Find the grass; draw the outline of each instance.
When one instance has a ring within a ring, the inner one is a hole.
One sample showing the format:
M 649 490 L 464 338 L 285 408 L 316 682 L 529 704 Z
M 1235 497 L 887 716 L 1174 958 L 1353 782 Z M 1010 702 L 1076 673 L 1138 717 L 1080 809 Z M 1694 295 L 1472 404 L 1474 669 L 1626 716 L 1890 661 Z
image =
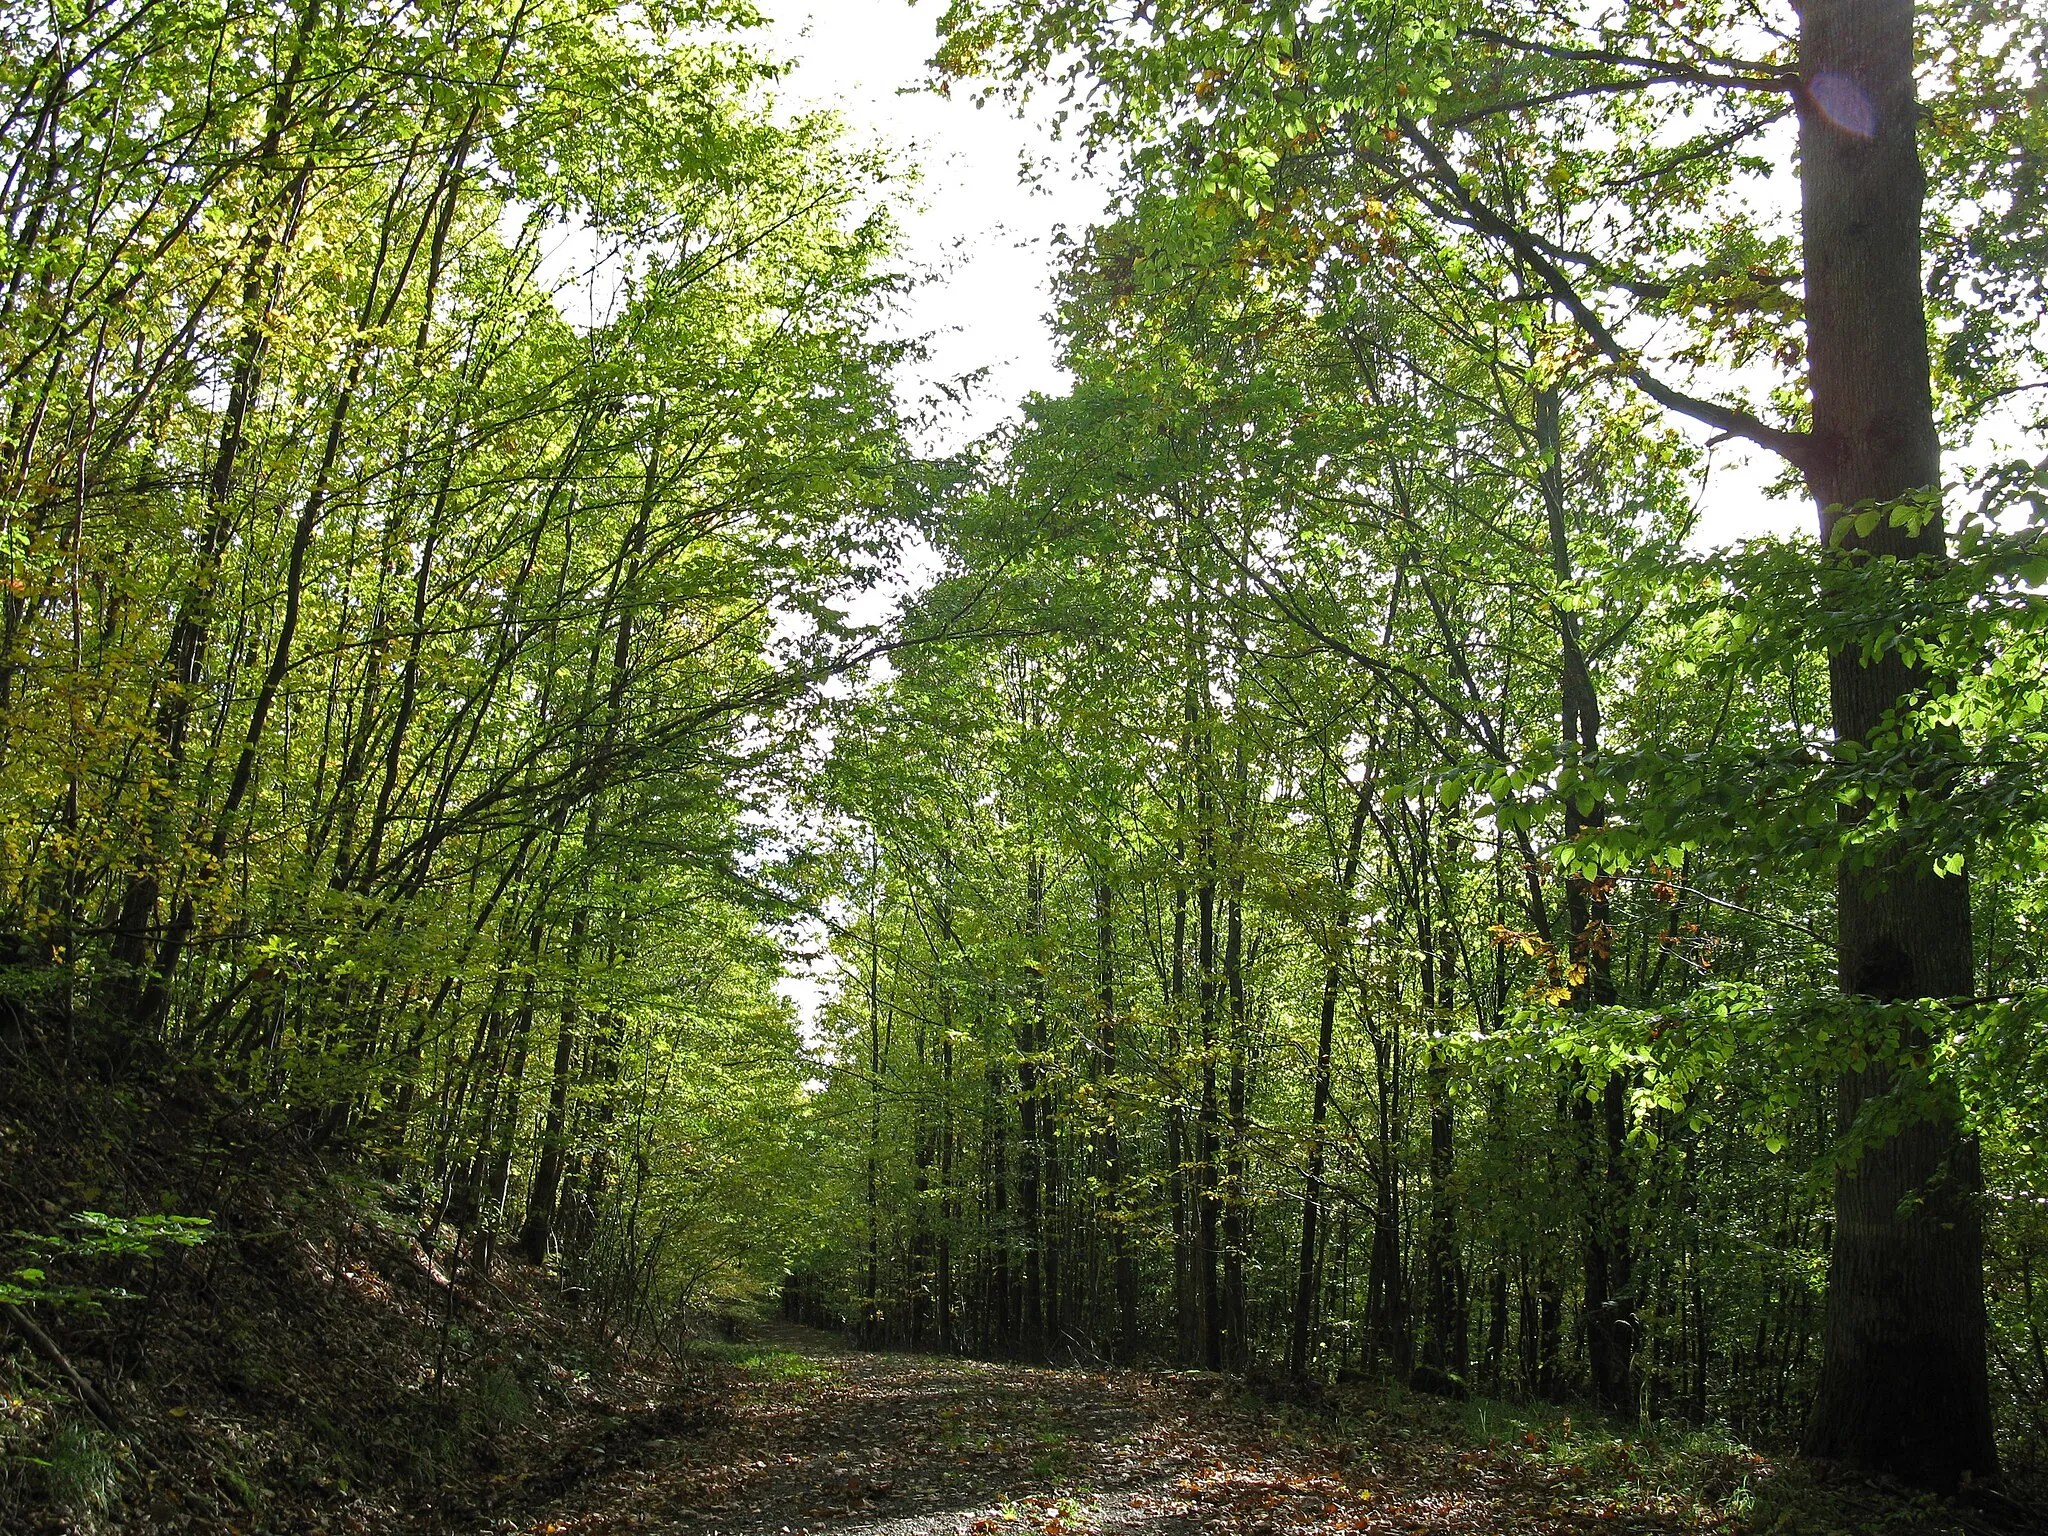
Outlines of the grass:
M 787 1382 L 823 1380 L 834 1374 L 826 1364 L 801 1353 L 768 1345 L 704 1341 L 694 1344 L 690 1349 L 698 1356 L 770 1381 Z
M 1757 1514 L 1761 1492 L 1778 1476 L 1774 1462 L 1717 1427 L 1695 1427 L 1677 1423 L 1622 1425 L 1571 1407 L 1477 1399 L 1459 1406 L 1459 1439 L 1469 1446 L 1487 1448 L 1514 1458 L 1527 1471 L 1556 1487 L 1565 1502 L 1588 1509 L 1622 1505 L 1704 1525 L 1748 1526 Z
M 1521 1452 L 1555 1471 L 1582 1468 L 1589 1495 L 1682 1514 L 1738 1532 L 1790 1536 L 1962 1536 L 1991 1529 L 2011 1529 L 2011 1511 L 1919 1492 L 1758 1451 L 1718 1427 L 1628 1426 L 1513 1405 L 1472 1404 L 1466 1419 L 1482 1413 L 1491 1432 L 1515 1431 Z
M 1065 1431 L 1041 1423 L 1034 1431 L 1032 1469 L 1034 1476 L 1043 1479 L 1062 1479 L 1070 1472 L 1074 1461 L 1073 1437 Z
M 490 1370 L 478 1381 L 474 1390 L 474 1414 L 487 1433 L 498 1436 L 525 1424 L 532 1417 L 532 1404 L 513 1371 L 502 1366 Z
M 1792 1459 L 1770 1455 L 1740 1441 L 1723 1427 L 1610 1420 L 1579 1406 L 1481 1398 L 1453 1404 L 1388 1387 L 1381 1411 L 1407 1421 L 1426 1435 L 1509 1460 L 1520 1474 L 1536 1481 L 1560 1509 L 1591 1518 L 1626 1510 L 1652 1514 L 1682 1528 L 1774 1536 L 1958 1536 L 1987 1529 L 1982 1514 L 1968 1506 L 1856 1478 L 1833 1476 Z
M 75 1421 L 63 1425 L 51 1439 L 42 1473 L 52 1502 L 56 1507 L 78 1514 L 100 1514 L 111 1508 L 120 1495 L 120 1466 L 114 1441 L 95 1427 Z

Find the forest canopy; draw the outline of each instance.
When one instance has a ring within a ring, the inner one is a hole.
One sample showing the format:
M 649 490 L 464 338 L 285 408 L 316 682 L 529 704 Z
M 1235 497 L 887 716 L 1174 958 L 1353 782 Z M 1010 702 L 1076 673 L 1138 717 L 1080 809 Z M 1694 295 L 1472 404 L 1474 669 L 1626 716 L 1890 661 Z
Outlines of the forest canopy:
M 1561 11 L 1500 0 L 953 0 L 936 23 L 933 90 L 1055 100 L 1067 145 L 1112 183 L 1110 213 L 1065 245 L 1053 318 L 1070 386 L 958 455 L 931 455 L 901 399 L 904 162 L 778 100 L 780 68 L 739 2 L 6 0 L 0 19 L 0 1049 L 11 1073 L 117 1084 L 185 1071 L 371 1174 L 449 1267 L 548 1266 L 618 1338 L 664 1337 L 714 1300 L 760 1293 L 877 1346 L 1413 1383 L 1704 1425 L 1951 1490 L 2048 1455 L 2048 935 L 2048 421 L 2047 18 L 2014 0 L 1708 1 Z M 1721 547 L 1704 535 L 1738 444 L 1814 530 Z M 783 995 L 820 934 L 828 996 L 810 1019 Z M 923 563 L 935 573 L 882 619 L 861 598 Z M 17 1272 L 9 1304 L 66 1304 Z

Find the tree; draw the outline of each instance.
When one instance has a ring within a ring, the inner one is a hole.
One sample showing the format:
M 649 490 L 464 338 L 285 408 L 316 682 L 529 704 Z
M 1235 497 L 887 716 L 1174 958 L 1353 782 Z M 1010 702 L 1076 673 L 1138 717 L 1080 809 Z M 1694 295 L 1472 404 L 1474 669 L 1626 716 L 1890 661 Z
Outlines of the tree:
M 120 1081 L 195 1068 L 219 1075 L 315 1141 L 359 1151 L 407 1189 L 425 1241 L 459 1274 L 493 1264 L 516 1233 L 526 1257 L 574 1270 L 631 1341 L 745 1271 L 775 1268 L 800 1199 L 761 1206 L 755 1235 L 734 1235 L 736 1192 L 800 1143 L 801 1056 L 763 927 L 790 898 L 758 825 L 823 681 L 861 666 L 883 642 L 831 606 L 876 577 L 913 486 L 888 373 L 904 349 L 872 337 L 893 293 L 890 165 L 847 148 L 824 119 L 778 115 L 746 5 L 621 6 L 467 0 L 444 6 L 4 5 L 0 302 L 11 336 L 0 364 L 0 850 L 0 983 L 25 1060 Z
M 1894 0 L 1828 0 L 1802 9 L 1799 53 L 1802 222 L 1811 424 L 1798 458 L 1821 514 L 1821 540 L 1837 558 L 1940 561 L 1947 551 L 1940 512 L 1941 472 L 1922 291 L 1922 193 L 1912 5 Z M 1824 1365 L 1807 1444 L 1809 1450 L 1939 1487 L 1999 1472 L 1988 1390 L 1983 1290 L 1982 1181 L 1975 1139 L 1961 1131 L 1959 1106 L 1944 1101 L 1849 1158 L 1838 1175 Z M 1845 857 L 1837 896 L 1842 991 L 1882 1001 L 1964 998 L 1975 990 L 1968 876 L 1934 871 L 1918 849 L 1874 867 Z M 1875 658 L 1840 650 L 1829 657 L 1831 711 L 1837 741 L 1859 745 L 1932 680 L 1896 651 Z M 1889 1073 L 1876 1069 L 1843 1074 L 1839 1109 L 1845 1133 L 1889 1091 Z M 1867 509 L 1885 514 L 1864 533 Z
M 1288 4 L 1149 11 L 1136 27 L 1096 4 L 963 4 L 948 11 L 939 66 L 953 77 L 988 68 L 1022 79 L 1060 67 L 1092 73 L 1103 88 L 1083 116 L 1090 136 L 1131 145 L 1137 184 L 1179 190 L 1194 212 L 1147 255 L 1159 269 L 1366 260 L 1348 234 L 1367 188 L 1390 281 L 1409 282 L 1408 246 L 1468 232 L 1512 259 L 1577 325 L 1582 361 L 1628 379 L 1666 410 L 1777 452 L 1803 474 L 1824 518 L 1824 560 L 1940 558 L 1939 466 L 1921 265 L 1922 214 L 1911 5 L 1848 3 L 1801 10 L 1796 57 L 1783 33 L 1740 34 L 1733 18 L 1672 23 L 1646 11 L 1586 24 L 1548 15 L 1439 9 L 1409 14 L 1349 3 L 1307 15 Z M 1809 1443 L 1862 1465 L 1900 1466 L 1933 1487 L 1996 1474 L 1982 1350 L 1981 1248 L 1973 1155 L 1951 1109 L 1935 1110 L 1842 1174 L 1827 1368 Z M 1845 852 L 1839 892 L 1843 987 L 1853 996 L 1950 998 L 1970 995 L 1969 895 L 1961 874 L 1933 875 L 1910 849 L 1873 871 Z M 1739 399 L 1673 381 L 1632 338 L 1652 316 L 1691 328 L 1688 346 L 1665 349 L 1672 367 L 1775 364 L 1788 377 L 1800 359 L 1759 316 L 1804 318 L 1808 405 L 1761 415 Z M 1974 264 L 1991 286 L 2018 269 L 2015 246 L 1987 237 L 1952 259 L 1964 199 L 2008 172 L 1981 132 L 1968 170 L 1945 158 L 1943 308 L 1968 311 L 1958 269 Z M 1900 657 L 1839 656 L 1832 667 L 1835 738 L 1857 744 L 1924 683 Z M 1788 274 L 1779 261 L 1792 245 L 1743 191 L 1764 165 L 1744 156 L 1792 106 L 1799 116 L 1802 262 Z M 1952 421 L 1966 424 L 1992 401 L 1983 366 L 1951 368 Z M 2025 369 L 2033 341 L 1976 315 L 1971 336 L 1986 353 Z M 1985 84 L 1975 66 L 1942 63 L 1943 109 L 1968 118 L 1961 87 Z M 1848 1120 L 1884 1097 L 1878 1077 L 1849 1073 L 1842 1103 Z M 1963 13 L 1938 12 L 1936 26 L 1967 30 Z

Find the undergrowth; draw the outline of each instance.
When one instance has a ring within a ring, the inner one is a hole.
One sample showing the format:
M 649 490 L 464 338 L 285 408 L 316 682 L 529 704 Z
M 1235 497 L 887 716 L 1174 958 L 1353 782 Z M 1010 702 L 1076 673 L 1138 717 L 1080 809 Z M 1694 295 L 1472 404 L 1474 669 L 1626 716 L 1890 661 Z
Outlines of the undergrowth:
M 683 1383 L 659 1360 L 628 1370 L 545 1271 L 508 1262 L 458 1271 L 452 1289 L 441 1254 L 421 1248 L 416 1214 L 402 1193 L 367 1174 L 363 1161 L 188 1074 L 110 1088 L 8 1075 L 0 1091 L 0 1270 L 13 1284 L 0 1315 L 0 1531 L 9 1536 L 73 1533 L 240 1532 L 244 1536 L 394 1532 L 517 1506 L 523 1498 L 556 1495 L 648 1427 L 685 1434 L 717 1417 L 715 1395 Z M 163 1239 L 204 1230 L 203 1242 Z
M 2043 1529 L 2031 1511 L 2036 1487 L 2024 1472 L 2007 1490 L 1967 1490 L 1958 1498 L 1943 1498 L 1756 1448 L 1718 1426 L 1696 1426 L 1677 1420 L 1621 1422 L 1578 1405 L 1483 1398 L 1454 1402 L 1387 1384 L 1338 1388 L 1314 1416 L 1335 1426 L 1349 1453 L 1361 1463 L 1408 1454 L 1447 1454 L 1532 1485 L 1561 1520 L 1655 1519 L 1679 1528 L 1753 1536 L 2015 1536 Z
M 824 1363 L 796 1351 L 763 1344 L 728 1341 L 704 1341 L 692 1344 L 691 1355 L 770 1381 L 806 1381 L 826 1379 L 833 1374 Z

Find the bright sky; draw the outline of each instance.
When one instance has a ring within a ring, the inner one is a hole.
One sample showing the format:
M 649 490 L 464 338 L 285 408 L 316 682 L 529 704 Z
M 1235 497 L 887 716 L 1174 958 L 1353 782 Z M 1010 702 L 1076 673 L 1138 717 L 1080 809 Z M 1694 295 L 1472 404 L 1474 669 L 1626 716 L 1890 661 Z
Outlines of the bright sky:
M 1047 318 L 1054 232 L 1063 225 L 1078 232 L 1101 213 L 1107 188 L 1079 172 L 1076 146 L 1051 139 L 1041 112 L 1023 120 L 1001 102 L 979 109 L 963 93 L 947 99 L 916 88 L 934 45 L 939 0 L 768 0 L 775 48 L 799 66 L 783 90 L 798 102 L 834 108 L 858 134 L 892 145 L 923 170 L 915 207 L 906 215 L 907 257 L 930 276 L 908 303 L 906 330 L 932 335 L 931 362 L 906 384 L 907 404 L 931 395 L 937 384 L 985 368 L 987 377 L 969 405 L 927 436 L 927 448 L 955 447 L 1013 415 L 1027 394 L 1065 389 Z M 1760 492 L 1776 465 L 1729 443 L 1717 449 L 1697 544 L 1712 545 L 1763 532 L 1803 533 L 1812 520 L 1803 500 L 1770 502 Z M 1027 161 L 1041 171 L 1028 186 L 1019 173 Z
M 783 86 L 785 96 L 838 111 L 857 135 L 893 145 L 923 171 L 914 208 L 905 219 L 909 260 L 931 276 L 913 296 L 905 319 L 908 332 L 931 334 L 932 359 L 910 386 L 911 403 L 941 382 L 986 368 L 987 378 L 966 411 L 955 415 L 926 446 L 950 448 L 997 425 L 1031 392 L 1060 393 L 1067 381 L 1054 362 L 1054 346 L 1047 322 L 1053 234 L 1063 224 L 1078 231 L 1101 214 L 1106 188 L 1074 173 L 1079 157 L 1071 145 L 1052 141 L 1041 113 L 1024 122 L 1000 102 L 979 109 L 962 94 L 948 100 L 917 88 L 934 47 L 940 0 L 765 0 L 777 49 L 800 66 Z M 1033 186 L 1023 184 L 1021 166 L 1051 164 Z
M 858 134 L 888 144 L 921 168 L 922 180 L 905 222 L 909 262 L 929 275 L 906 306 L 905 330 L 931 336 L 931 361 L 906 383 L 907 404 L 929 395 L 939 382 L 984 369 L 986 379 L 966 409 L 953 412 L 924 444 L 929 450 L 957 447 L 1013 415 L 1032 392 L 1059 393 L 1069 382 L 1057 366 L 1048 316 L 1054 233 L 1063 225 L 1077 233 L 1102 213 L 1108 188 L 1080 173 L 1077 146 L 1052 140 L 1041 112 L 1022 119 L 1000 102 L 979 109 L 962 93 L 948 99 L 919 89 L 942 0 L 762 0 L 773 17 L 773 47 L 798 66 L 781 90 L 794 104 L 830 107 Z M 1803 502 L 1767 501 L 1760 492 L 1773 467 L 1763 455 L 1752 461 L 1738 444 L 1719 447 L 1697 542 L 1705 546 L 1768 531 L 1803 532 L 1811 518 Z M 778 987 L 797 1007 L 809 1036 L 831 985 L 828 963 L 790 969 Z M 1027 165 L 1038 170 L 1028 184 L 1020 172 Z

